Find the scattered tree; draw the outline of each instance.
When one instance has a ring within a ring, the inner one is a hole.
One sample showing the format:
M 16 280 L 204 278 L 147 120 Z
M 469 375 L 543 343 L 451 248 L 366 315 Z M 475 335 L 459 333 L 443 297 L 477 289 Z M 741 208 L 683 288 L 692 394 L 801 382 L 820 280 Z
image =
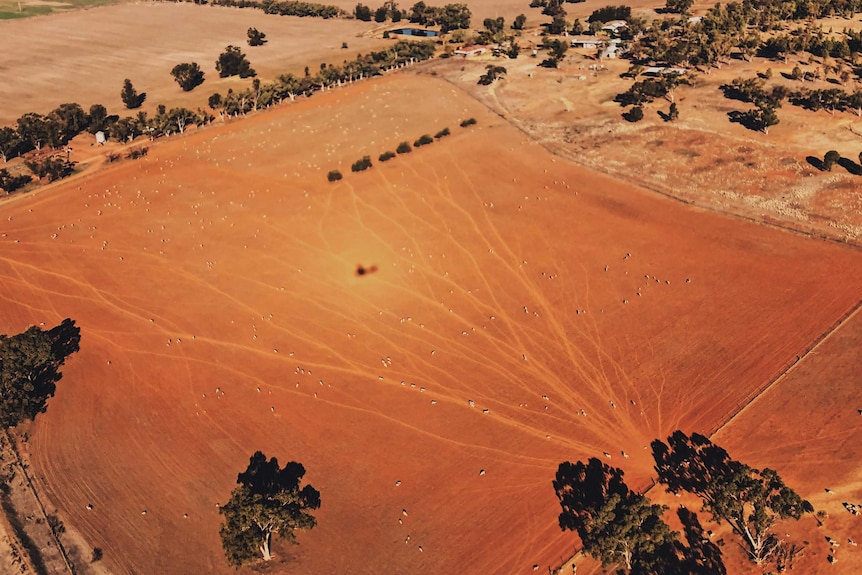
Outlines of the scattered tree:
M 480 85 L 489 85 L 491 84 L 502 75 L 507 72 L 505 67 L 490 64 L 486 66 L 486 73 L 480 76 L 478 83 Z
M 121 98 L 124 104 L 127 109 L 135 109 L 140 107 L 144 102 L 146 98 L 146 93 L 138 93 L 129 79 L 125 79 L 121 93 Z
M 409 142 L 403 141 L 397 146 L 396 151 L 399 154 L 404 154 L 412 152 L 412 148 Z
M 391 151 L 387 151 L 385 152 L 379 156 L 379 161 L 384 162 L 385 162 L 395 157 L 397 155 L 393 152 Z
M 676 13 L 683 14 L 687 14 L 690 9 L 694 3 L 694 0 L 666 0 L 666 11 Z
M 512 25 L 512 29 L 517 30 L 523 30 L 527 19 L 524 14 L 519 14 L 514 20 Z
M 179 85 L 183 91 L 189 92 L 204 82 L 204 73 L 196 62 L 191 63 L 184 63 L 178 64 L 172 69 L 171 74 Z
M 643 495 L 630 491 L 623 478 L 623 471 L 606 465 L 592 457 L 586 464 L 565 462 L 560 464 L 553 485 L 562 509 L 558 519 L 561 530 L 572 530 L 578 533 L 585 553 L 602 562 L 604 567 L 622 562 L 629 571 L 636 573 L 664 573 L 660 566 L 676 558 L 674 543 L 678 535 L 664 522 L 663 513 L 668 508 L 652 503 Z
M 46 178 L 50 182 L 67 177 L 72 174 L 76 162 L 69 161 L 65 158 L 55 155 L 39 158 L 25 161 L 25 166 L 39 178 Z
M 831 171 L 833 165 L 837 163 L 841 160 L 841 156 L 838 152 L 834 150 L 829 150 L 824 156 L 822 164 L 825 171 Z
M 267 43 L 266 34 L 261 32 L 257 28 L 250 27 L 247 31 L 247 41 L 248 45 L 252 47 L 261 46 Z
M 240 79 L 257 76 L 255 70 L 251 68 L 250 63 L 239 47 L 229 45 L 219 57 L 216 63 L 216 68 L 221 78 L 239 75 Z
M 667 115 L 668 121 L 674 121 L 678 119 L 679 115 L 677 104 L 673 101 L 670 105 L 669 110 Z
M 46 410 L 48 398 L 53 397 L 57 382 L 63 377 L 59 370 L 69 356 L 79 350 L 80 331 L 73 320 L 67 318 L 57 326 L 45 331 L 33 325 L 21 334 L 10 336 L 0 334 L 0 427 L 6 428 L 15 426 L 25 420 L 31 420 Z
M 659 440 L 652 441 L 652 449 L 659 481 L 673 493 L 684 491 L 697 495 L 703 499 L 704 509 L 710 512 L 715 520 L 725 520 L 735 533 L 742 538 L 753 562 L 759 565 L 770 557 L 780 545 L 780 540 L 770 531 L 776 520 L 788 518 L 799 519 L 804 513 L 813 511 L 811 504 L 798 496 L 793 490 L 786 486 L 776 472 L 770 469 L 758 470 L 731 459 L 727 452 L 702 435 L 694 434 L 690 437 L 678 430 L 668 438 L 668 445 Z
M 246 471 L 237 475 L 238 487 L 232 492 L 230 500 L 219 509 L 224 518 L 220 533 L 222 544 L 229 562 L 237 567 L 254 560 L 259 552 L 265 561 L 271 560 L 271 539 L 273 532 L 293 544 L 297 544 L 295 532 L 301 530 L 309 530 L 316 526 L 316 520 L 310 511 L 320 508 L 320 493 L 310 485 L 299 487 L 306 470 L 301 464 L 293 461 L 280 468 L 276 458 L 267 459 L 260 450 L 251 457 Z
M 103 550 L 100 548 L 96 547 L 92 549 L 91 563 L 94 563 L 100 561 L 103 557 Z
M 476 119 L 471 117 L 471 118 L 463 120 L 460 124 L 461 127 L 464 128 L 468 127 L 477 123 Z
M 439 139 L 446 136 L 450 135 L 450 131 L 448 127 L 441 130 L 434 135 L 435 139 Z
M 354 15 L 357 20 L 368 22 L 372 21 L 372 12 L 370 8 L 364 4 L 358 3 L 355 7 L 354 11 Z
M 5 164 L 11 158 L 17 155 L 23 151 L 25 144 L 18 131 L 10 127 L 0 127 L 0 158 Z
M 327 173 L 327 178 L 329 182 L 335 182 L 341 180 L 343 177 L 340 171 L 336 170 L 332 170 Z

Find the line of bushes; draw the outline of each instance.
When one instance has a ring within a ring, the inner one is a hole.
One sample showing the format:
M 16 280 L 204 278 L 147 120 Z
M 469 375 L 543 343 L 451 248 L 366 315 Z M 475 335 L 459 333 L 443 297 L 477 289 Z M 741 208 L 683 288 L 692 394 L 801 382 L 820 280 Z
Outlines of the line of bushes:
M 413 146 L 407 141 L 402 141 L 396 148 L 396 152 L 388 151 L 381 154 L 378 158 L 380 162 L 386 162 L 396 157 L 396 155 L 402 155 L 412 152 L 413 147 L 419 147 L 433 143 L 434 141 L 450 135 L 451 133 L 448 127 L 446 127 L 437 132 L 433 138 L 428 134 L 424 134 L 414 141 Z M 365 156 L 352 164 L 351 171 L 356 172 L 363 171 L 373 166 L 370 156 Z M 344 178 L 339 170 L 330 170 L 327 175 L 328 182 L 335 182 Z M 468 127 L 477 123 L 476 118 L 470 118 L 459 123 L 463 127 Z

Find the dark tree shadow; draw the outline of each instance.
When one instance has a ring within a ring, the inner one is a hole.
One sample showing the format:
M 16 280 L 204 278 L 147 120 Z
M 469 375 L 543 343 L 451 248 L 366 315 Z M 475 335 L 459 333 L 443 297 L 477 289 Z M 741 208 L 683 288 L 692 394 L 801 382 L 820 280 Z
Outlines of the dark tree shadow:
M 760 129 L 756 122 L 751 112 L 744 112 L 735 110 L 727 113 L 728 117 L 731 123 L 738 123 L 742 125 L 746 128 L 753 131 L 760 131 Z
M 48 334 L 51 340 L 52 350 L 52 354 L 59 367 L 63 365 L 68 357 L 79 350 L 80 336 L 80 328 L 75 325 L 75 321 L 67 317 L 57 326 L 49 330 Z
M 862 175 L 862 166 L 851 160 L 843 157 L 836 162 L 842 167 L 846 169 L 850 174 L 857 175 Z
M 721 549 L 707 537 L 698 519 L 697 514 L 685 508 L 680 508 L 677 513 L 683 526 L 683 532 L 687 545 L 678 542 L 677 544 L 683 558 L 681 562 L 682 570 L 679 572 L 693 575 L 726 575 L 727 571 L 722 559 Z
M 822 159 L 812 156 L 807 156 L 806 161 L 811 165 L 820 171 L 824 171 L 825 169 Z

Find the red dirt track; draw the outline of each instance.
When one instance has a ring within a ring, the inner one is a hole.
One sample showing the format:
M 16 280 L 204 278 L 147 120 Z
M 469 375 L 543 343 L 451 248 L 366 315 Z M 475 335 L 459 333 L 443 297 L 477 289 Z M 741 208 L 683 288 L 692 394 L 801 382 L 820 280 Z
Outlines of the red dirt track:
M 0 205 L 0 332 L 15 333 L 30 325 L 73 317 L 82 328 L 81 351 L 67 363 L 56 396 L 33 426 L 30 458 L 41 489 L 118 573 L 231 573 L 220 548 L 218 502 L 224 503 L 253 450 L 303 463 L 322 498 L 318 528 L 299 535 L 300 547 L 275 547 L 284 573 L 531 573 L 567 558 L 577 537 L 559 532 L 552 478 L 559 462 L 609 453 L 634 486 L 644 487 L 652 471 L 647 443 L 678 428 L 709 434 L 855 305 L 862 290 L 862 254 L 857 250 L 693 209 L 557 159 L 439 79 L 405 76 L 379 79 L 153 146 L 148 156 Z M 454 135 L 383 164 L 375 161 L 380 152 L 448 126 Z M 366 153 L 376 162 L 371 171 L 353 175 L 348 166 Z M 328 185 L 324 174 L 334 167 L 345 173 L 343 182 Z M 378 266 L 378 272 L 357 277 L 356 265 Z M 457 122 L 474 115 L 479 125 L 463 130 Z

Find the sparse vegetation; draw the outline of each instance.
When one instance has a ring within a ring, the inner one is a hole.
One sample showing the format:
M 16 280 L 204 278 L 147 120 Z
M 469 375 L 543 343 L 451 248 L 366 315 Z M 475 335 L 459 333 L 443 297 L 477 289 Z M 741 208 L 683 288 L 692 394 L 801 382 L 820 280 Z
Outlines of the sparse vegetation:
M 395 157 L 396 156 L 395 152 L 389 151 L 387 151 L 383 153 L 378 158 L 380 162 L 385 162 Z
M 403 141 L 397 146 L 396 151 L 399 154 L 404 154 L 412 152 L 412 147 L 409 142 Z
M 336 170 L 332 170 L 327 173 L 327 178 L 329 182 L 335 182 L 341 180 L 343 177 L 340 171 Z
M 506 68 L 504 67 L 490 64 L 486 66 L 486 72 L 479 77 L 478 84 L 481 85 L 490 85 L 498 78 L 507 73 Z
M 448 127 L 444 128 L 435 134 L 435 139 L 440 139 L 446 136 L 450 135 L 450 131 Z
M 636 105 L 631 108 L 622 114 L 622 116 L 625 120 L 629 122 L 634 123 L 641 121 L 644 117 L 644 108 L 640 105 Z
M 476 119 L 471 117 L 471 118 L 462 121 L 460 124 L 461 127 L 464 128 L 474 125 L 478 122 L 477 121 Z

